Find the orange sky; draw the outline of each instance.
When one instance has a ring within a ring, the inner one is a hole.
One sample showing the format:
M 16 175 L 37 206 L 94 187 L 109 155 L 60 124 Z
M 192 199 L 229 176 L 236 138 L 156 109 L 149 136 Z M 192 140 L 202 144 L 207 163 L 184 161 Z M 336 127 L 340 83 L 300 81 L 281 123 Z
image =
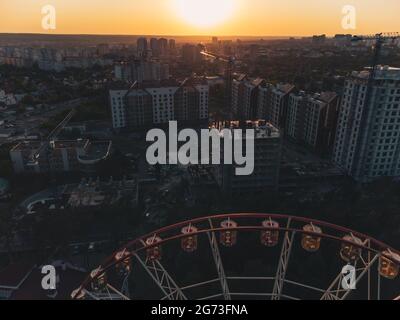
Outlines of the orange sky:
M 222 22 L 214 26 L 200 27 L 187 21 L 178 13 L 177 0 L 0 0 L 0 32 L 59 33 L 97 34 L 196 35 L 238 35 L 275 36 L 290 35 L 297 36 L 324 33 L 328 34 L 343 33 L 350 33 L 361 34 L 394 31 L 400 31 L 400 20 L 398 16 L 400 9 L 400 0 L 229 0 L 234 2 L 234 12 Z M 46 31 L 41 28 L 41 7 L 47 4 L 53 4 L 57 11 L 57 30 Z M 341 28 L 342 12 L 342 6 L 351 4 L 357 8 L 357 28 L 353 30 L 345 30 Z M 214 6 L 207 9 L 212 11 Z

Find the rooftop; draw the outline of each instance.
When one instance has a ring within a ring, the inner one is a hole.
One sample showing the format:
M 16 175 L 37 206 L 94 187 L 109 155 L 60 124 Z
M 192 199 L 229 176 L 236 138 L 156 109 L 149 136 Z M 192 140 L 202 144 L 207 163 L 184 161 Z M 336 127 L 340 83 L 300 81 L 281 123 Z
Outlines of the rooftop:
M 312 94 L 312 99 L 318 100 L 327 103 L 329 103 L 336 98 L 337 98 L 338 95 L 334 92 L 330 92 L 326 91 L 328 92 L 316 93 L 313 96 Z
M 265 120 L 251 120 L 243 121 L 234 120 L 230 121 L 222 121 L 213 123 L 211 127 L 221 130 L 226 129 L 240 129 L 244 130 L 249 129 L 255 129 L 255 138 L 276 138 L 280 137 L 280 133 L 279 129 L 275 127 L 270 123 Z
M 378 65 L 375 74 L 375 80 L 400 80 L 400 68 L 391 67 L 386 65 Z M 368 67 L 364 69 L 366 70 L 358 71 L 354 71 L 350 74 L 354 77 L 364 79 L 368 79 L 369 76 L 372 68 Z
M 85 146 L 85 154 L 81 155 L 79 155 L 79 161 L 83 163 L 87 162 L 89 163 L 93 162 L 97 162 L 103 159 L 107 158 L 111 150 L 112 142 L 110 141 L 96 141 L 94 142 L 88 142 Z

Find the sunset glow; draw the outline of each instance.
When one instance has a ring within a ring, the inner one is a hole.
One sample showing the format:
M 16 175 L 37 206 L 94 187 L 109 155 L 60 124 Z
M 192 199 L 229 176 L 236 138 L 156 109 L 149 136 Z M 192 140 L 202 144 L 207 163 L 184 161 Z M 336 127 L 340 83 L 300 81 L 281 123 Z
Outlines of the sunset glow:
M 176 0 L 176 4 L 177 10 L 179 14 L 184 20 L 193 25 L 201 27 L 209 27 L 217 25 L 221 23 L 230 18 L 235 8 L 236 0 L 201 0 L 203 1 L 195 0 Z
M 380 0 L 349 1 L 345 0 L 309 0 L 305 1 L 291 0 L 112 0 L 0 0 L 0 32 L 25 33 L 43 33 L 41 26 L 41 8 L 46 5 L 53 5 L 57 11 L 57 28 L 50 33 L 59 34 L 139 34 L 190 35 L 289 36 L 311 35 L 317 33 L 332 35 L 339 33 L 351 33 L 366 34 L 378 32 L 397 31 L 400 27 L 397 16 L 400 8 L 399 0 L 385 0 L 384 6 Z M 357 24 L 355 29 L 350 30 L 342 28 L 343 8 L 347 5 L 353 5 L 356 11 Z

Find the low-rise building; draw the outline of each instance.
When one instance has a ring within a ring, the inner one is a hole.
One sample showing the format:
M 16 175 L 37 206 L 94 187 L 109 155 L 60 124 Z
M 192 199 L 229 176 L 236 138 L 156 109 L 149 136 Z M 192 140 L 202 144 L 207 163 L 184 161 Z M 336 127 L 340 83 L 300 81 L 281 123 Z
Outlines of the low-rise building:
M 87 139 L 79 139 L 72 141 L 51 141 L 48 146 L 42 148 L 42 142 L 36 141 L 28 141 L 20 142 L 10 150 L 10 156 L 15 173 L 23 173 L 34 172 L 38 173 L 51 171 L 54 172 L 83 171 L 92 170 L 94 165 L 108 157 L 111 153 L 112 141 L 91 141 Z M 39 154 L 35 157 L 32 156 L 39 151 Z

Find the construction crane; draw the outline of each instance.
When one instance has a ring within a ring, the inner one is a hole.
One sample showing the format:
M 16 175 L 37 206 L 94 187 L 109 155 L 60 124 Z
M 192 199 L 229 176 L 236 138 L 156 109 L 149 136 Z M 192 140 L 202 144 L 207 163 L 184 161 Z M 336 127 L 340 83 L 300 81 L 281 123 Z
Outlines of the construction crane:
M 370 70 L 367 81 L 367 85 L 363 109 L 363 115 L 361 119 L 360 128 L 359 132 L 365 132 L 365 128 L 371 115 L 373 111 L 373 107 L 371 105 L 372 94 L 375 77 L 377 68 L 379 64 L 380 55 L 383 44 L 388 43 L 395 43 L 396 40 L 400 39 L 400 33 L 393 32 L 391 33 L 380 33 L 373 35 L 356 35 L 352 37 L 352 42 L 364 41 L 370 41 L 374 42 L 373 53 L 373 58 L 371 63 Z M 359 133 L 357 140 L 357 149 L 355 161 L 353 161 L 353 167 L 364 168 L 364 162 L 359 166 L 358 165 L 360 161 L 365 162 L 364 152 L 365 153 L 367 148 L 362 146 L 363 145 L 361 142 L 363 135 Z M 355 109 L 354 107 L 349 117 L 350 121 L 354 121 L 355 117 Z
M 201 51 L 201 54 L 207 57 L 214 59 L 218 61 L 221 61 L 226 63 L 225 76 L 226 85 L 225 90 L 225 106 L 227 110 L 229 110 L 231 106 L 231 95 L 232 87 L 233 75 L 235 63 L 235 58 L 231 56 L 228 56 L 220 55 L 205 51 Z
M 67 115 L 50 133 L 45 140 L 41 142 L 40 147 L 32 151 L 28 164 L 29 165 L 37 165 L 38 163 L 39 158 L 42 153 L 50 147 L 50 142 L 57 138 L 59 134 L 65 127 L 75 114 L 76 113 L 75 109 L 72 109 Z
M 394 32 L 390 33 L 380 33 L 373 35 L 354 35 L 351 41 L 355 42 L 360 41 L 373 41 L 374 43 L 374 51 L 372 63 L 371 68 L 370 78 L 373 79 L 376 68 L 379 62 L 380 55 L 381 49 L 384 43 L 392 42 L 393 43 L 398 39 L 400 38 L 400 33 Z
M 50 161 L 51 155 L 51 141 L 55 140 L 59 134 L 65 127 L 75 114 L 77 112 L 73 108 L 66 116 L 50 133 L 45 140 L 42 141 L 37 149 L 33 150 L 27 163 L 28 166 L 34 166 L 38 165 L 40 156 L 42 154 L 46 152 L 49 166 L 50 180 L 50 188 L 52 196 L 56 199 L 57 194 L 56 179 L 51 167 L 51 159 Z

